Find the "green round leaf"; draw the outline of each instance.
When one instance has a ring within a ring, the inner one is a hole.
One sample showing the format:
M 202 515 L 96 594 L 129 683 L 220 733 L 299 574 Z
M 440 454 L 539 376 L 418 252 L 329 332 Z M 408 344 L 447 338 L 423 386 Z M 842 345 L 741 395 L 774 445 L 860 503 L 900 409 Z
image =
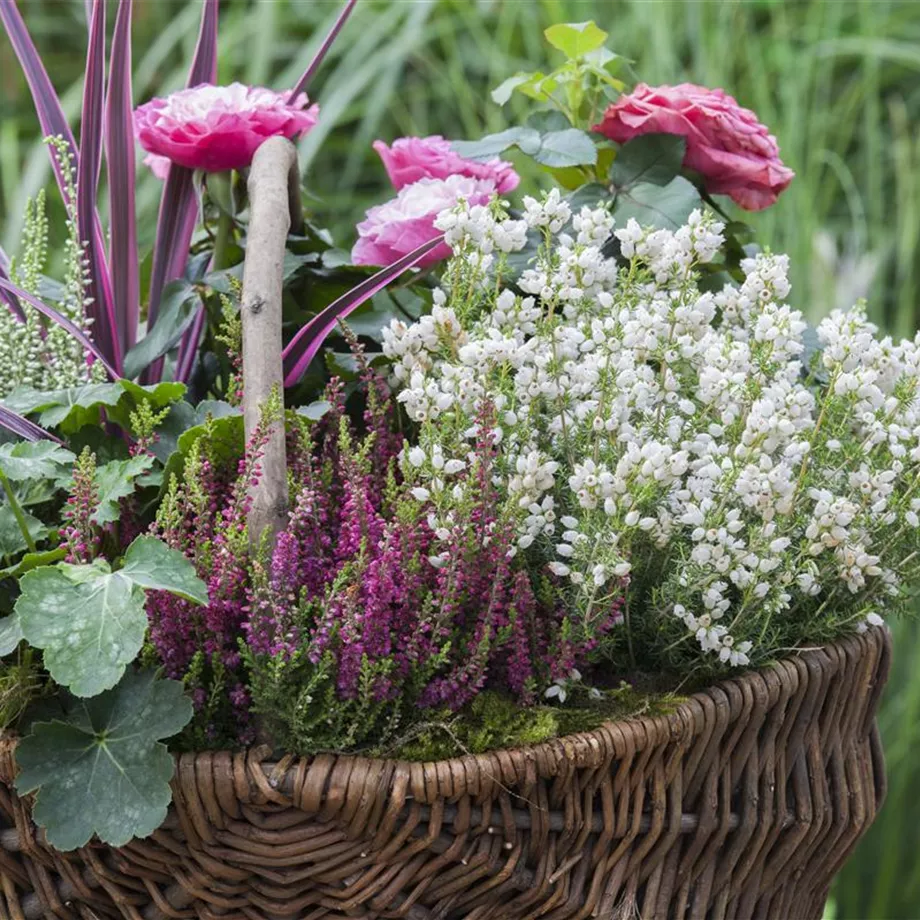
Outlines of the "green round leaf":
M 0 445 L 0 470 L 9 480 L 18 481 L 49 479 L 57 479 L 66 469 L 71 468 L 76 458 L 74 454 L 54 441 L 42 440 L 43 441 L 7 443 Z
M 91 697 L 114 686 L 141 649 L 147 629 L 144 590 L 120 573 L 109 573 L 103 566 L 42 567 L 25 574 L 20 581 L 21 593 L 15 605 L 15 614 L 19 617 L 23 634 L 30 645 L 44 650 L 44 663 L 54 680 L 78 696 Z
M 16 758 L 21 770 L 15 784 L 20 794 L 37 793 L 32 816 L 46 830 L 48 841 L 59 850 L 71 850 L 87 844 L 94 834 L 111 846 L 122 846 L 135 837 L 147 837 L 164 821 L 171 796 L 169 783 L 174 771 L 174 760 L 161 740 L 177 734 L 191 719 L 192 707 L 177 681 L 156 679 L 152 672 L 127 673 L 115 688 L 92 700 L 79 700 L 65 720 L 37 723 L 16 748 Z
M 152 536 L 140 536 L 129 546 L 124 559 L 124 566 L 118 574 L 129 579 L 135 584 L 146 589 L 166 591 L 202 605 L 208 602 L 207 586 L 196 574 L 194 566 L 181 552 Z
M 553 25 L 546 29 L 544 33 L 547 40 L 551 45 L 566 54 L 569 59 L 576 59 L 602 46 L 608 37 L 608 33 L 599 28 L 593 21 L 578 23 L 562 23 Z

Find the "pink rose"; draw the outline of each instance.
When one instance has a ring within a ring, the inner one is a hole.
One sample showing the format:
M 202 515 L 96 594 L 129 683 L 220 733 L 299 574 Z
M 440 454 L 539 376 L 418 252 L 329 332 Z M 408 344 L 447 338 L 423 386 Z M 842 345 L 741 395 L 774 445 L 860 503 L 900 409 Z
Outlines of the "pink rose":
M 365 220 L 357 226 L 359 238 L 352 251 L 352 264 L 382 266 L 389 265 L 440 234 L 433 224 L 439 213 L 455 206 L 461 196 L 472 205 L 486 204 L 497 191 L 492 181 L 455 175 L 443 179 L 424 178 L 402 188 L 394 199 L 370 209 Z M 426 267 L 450 256 L 452 251 L 445 242 L 433 249 L 418 263 L 420 267 Z
M 510 163 L 496 158 L 485 162 L 479 162 L 461 157 L 451 149 L 450 142 L 437 134 L 426 138 L 408 137 L 397 139 L 389 148 L 382 140 L 375 141 L 373 146 L 380 156 L 394 187 L 398 190 L 423 178 L 445 179 L 455 174 L 476 179 L 492 180 L 501 195 L 511 191 L 518 185 L 520 178 Z
M 249 165 L 256 150 L 266 138 L 277 135 L 294 138 L 308 131 L 316 124 L 318 107 L 303 108 L 308 98 L 302 93 L 292 104 L 287 93 L 278 93 L 266 88 L 234 83 L 228 86 L 201 85 L 174 93 L 164 99 L 154 99 L 135 110 L 135 129 L 139 144 L 150 153 L 165 157 L 181 166 L 213 172 L 244 168 Z
M 729 195 L 738 205 L 748 210 L 761 210 L 773 204 L 795 175 L 780 159 L 776 140 L 753 112 L 741 106 L 721 89 L 712 90 L 692 84 L 652 87 L 640 83 L 634 91 L 608 107 L 601 122 L 593 128 L 618 143 L 624 143 L 637 136 L 649 133 L 677 134 L 686 138 L 686 153 L 682 165 L 703 175 L 708 193 Z

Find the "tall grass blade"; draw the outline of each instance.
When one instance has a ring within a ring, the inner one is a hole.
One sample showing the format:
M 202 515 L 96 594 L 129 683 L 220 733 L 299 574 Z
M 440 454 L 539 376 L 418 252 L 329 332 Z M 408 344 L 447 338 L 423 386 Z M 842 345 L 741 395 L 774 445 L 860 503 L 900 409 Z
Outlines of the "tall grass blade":
M 405 271 L 414 266 L 429 252 L 443 242 L 443 235 L 439 235 L 390 265 L 382 269 L 331 303 L 302 327 L 283 351 L 285 386 L 292 386 L 298 382 L 321 347 L 326 338 L 338 322 L 389 284 Z
M 125 355 L 136 342 L 139 313 L 140 286 L 137 239 L 135 191 L 135 144 L 133 127 L 131 29 L 133 0 L 119 0 L 112 43 L 106 113 L 106 156 L 109 192 L 110 260 L 116 325 L 121 353 Z

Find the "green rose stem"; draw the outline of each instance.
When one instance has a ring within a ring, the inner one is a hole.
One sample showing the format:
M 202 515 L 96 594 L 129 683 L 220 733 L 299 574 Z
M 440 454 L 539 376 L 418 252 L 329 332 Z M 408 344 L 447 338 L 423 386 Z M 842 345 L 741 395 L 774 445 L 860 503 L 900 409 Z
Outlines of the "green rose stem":
M 26 519 L 22 508 L 15 495 L 7 476 L 0 470 L 0 482 L 10 504 L 11 509 L 24 538 L 29 552 L 36 552 L 36 545 L 30 533 Z
M 250 217 L 243 277 L 241 312 L 243 347 L 243 413 L 247 444 L 260 425 L 266 405 L 280 403 L 281 413 L 268 421 L 260 474 L 250 488 L 252 506 L 248 520 L 249 539 L 253 548 L 268 549 L 286 522 L 288 491 L 283 405 L 282 326 L 283 265 L 287 236 L 291 228 L 298 232 L 302 221 L 296 147 L 284 137 L 271 137 L 255 152 L 248 179 Z

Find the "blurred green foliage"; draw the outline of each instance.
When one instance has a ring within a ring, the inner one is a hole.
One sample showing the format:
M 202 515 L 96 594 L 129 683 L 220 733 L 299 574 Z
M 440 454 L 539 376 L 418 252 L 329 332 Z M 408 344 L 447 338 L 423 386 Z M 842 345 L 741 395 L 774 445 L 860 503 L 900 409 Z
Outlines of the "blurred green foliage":
M 772 210 L 747 217 L 761 241 L 792 256 L 795 304 L 813 318 L 867 295 L 874 318 L 895 335 L 913 335 L 920 317 L 920 3 L 907 0 L 495 0 L 362 0 L 310 91 L 323 107 L 320 124 L 302 143 L 302 164 L 317 216 L 347 246 L 364 209 L 390 195 L 384 171 L 369 144 L 407 134 L 441 133 L 451 138 L 474 138 L 522 120 L 528 101 L 515 97 L 504 110 L 491 101 L 489 91 L 515 72 L 552 64 L 541 31 L 555 22 L 594 20 L 611 34 L 610 46 L 633 60 L 636 73 L 648 83 L 691 82 L 723 87 L 770 126 L 797 178 Z M 835 909 L 838 920 L 920 917 L 920 874 L 914 857 L 920 836 L 920 759 L 914 760 L 913 744 L 920 731 L 920 627 L 897 624 L 895 670 L 882 715 L 892 783 L 888 805 L 837 883 Z M 340 0 L 222 0 L 219 78 L 286 87 L 293 85 L 337 13 Z M 24 81 L 8 44 L 0 38 L 0 245 L 14 251 L 25 199 L 48 181 L 48 170 Z M 197 0 L 135 0 L 134 59 L 136 102 L 183 86 L 201 11 Z M 18 0 L 70 117 L 78 119 L 85 38 L 83 0 Z M 141 246 L 151 241 L 160 183 L 139 170 Z M 519 163 L 529 186 L 549 179 L 523 157 Z

